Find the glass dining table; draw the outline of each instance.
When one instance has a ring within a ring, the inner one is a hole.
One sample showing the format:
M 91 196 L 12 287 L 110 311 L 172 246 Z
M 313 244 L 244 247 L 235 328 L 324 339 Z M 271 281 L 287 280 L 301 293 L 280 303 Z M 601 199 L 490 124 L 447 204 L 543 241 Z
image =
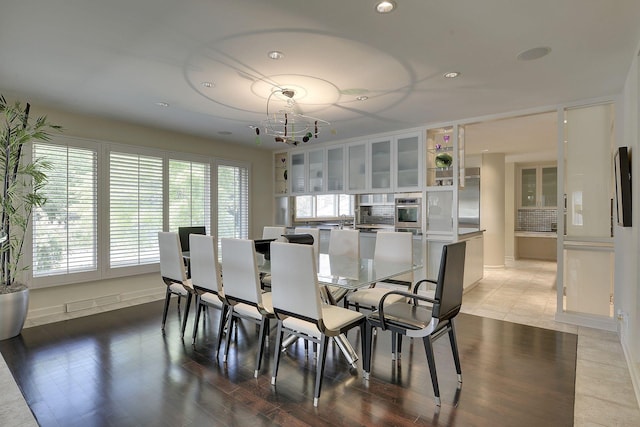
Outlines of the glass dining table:
M 326 290 L 327 286 L 341 287 L 350 291 L 368 287 L 377 282 L 383 281 L 412 271 L 422 266 L 409 263 L 394 262 L 364 258 L 355 259 L 343 256 L 332 256 L 322 253 L 318 257 L 317 274 L 318 282 L 322 287 L 323 294 L 327 302 L 334 303 Z M 349 362 L 355 369 L 358 357 L 352 346 L 344 335 L 340 335 L 333 338 Z M 262 258 L 258 262 L 258 269 L 260 273 L 271 274 L 270 260 Z

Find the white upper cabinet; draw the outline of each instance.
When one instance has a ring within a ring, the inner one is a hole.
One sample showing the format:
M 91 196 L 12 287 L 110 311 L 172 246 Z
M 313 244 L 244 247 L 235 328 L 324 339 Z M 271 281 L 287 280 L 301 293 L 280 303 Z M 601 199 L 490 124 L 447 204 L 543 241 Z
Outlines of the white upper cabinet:
M 345 147 L 341 145 L 339 146 L 331 147 L 327 148 L 327 152 L 326 156 L 327 160 L 326 176 L 327 192 L 332 192 L 341 193 L 345 191 Z
M 370 179 L 371 187 L 371 191 L 376 192 L 388 192 L 393 189 L 392 174 L 392 139 L 384 139 L 370 142 L 370 168 L 371 174 Z
M 557 169 L 556 165 L 535 165 L 533 166 L 524 166 L 519 168 L 519 177 L 520 181 L 519 190 L 519 208 L 555 208 L 557 204 Z
M 306 174 L 306 152 L 297 152 L 291 153 L 290 160 L 290 172 L 288 178 L 291 188 L 291 194 L 303 194 L 307 192 L 307 188 L 305 176 Z
M 367 182 L 369 166 L 367 160 L 368 144 L 364 142 L 346 145 L 346 149 L 347 153 L 348 183 L 347 191 L 351 193 L 355 193 L 367 191 L 369 187 Z
M 308 192 L 313 193 L 323 192 L 324 188 L 325 154 L 325 148 L 320 148 L 318 149 L 307 151 L 308 167 L 308 173 L 307 177 L 308 188 Z
M 420 133 L 409 134 L 396 137 L 395 142 L 395 189 L 400 192 L 417 191 L 421 190 L 422 176 L 422 170 L 423 146 Z

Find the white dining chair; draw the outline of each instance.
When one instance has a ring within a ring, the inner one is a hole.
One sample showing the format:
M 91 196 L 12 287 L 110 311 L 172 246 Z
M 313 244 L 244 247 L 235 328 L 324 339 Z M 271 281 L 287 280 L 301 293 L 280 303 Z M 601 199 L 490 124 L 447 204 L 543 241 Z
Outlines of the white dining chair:
M 331 256 L 342 256 L 354 259 L 359 259 L 360 255 L 360 230 L 342 229 L 331 229 L 330 234 L 328 253 Z M 327 286 L 328 292 L 333 301 L 337 302 L 343 299 L 347 293 L 347 289 L 335 286 Z
M 217 239 L 213 236 L 191 234 L 189 238 L 190 242 L 191 283 L 196 293 L 196 315 L 193 330 L 192 344 L 195 346 L 201 313 L 208 307 L 212 307 L 220 310 L 221 312 L 219 323 L 216 348 L 216 356 L 218 355 L 221 345 L 225 322 L 228 311 L 228 305 L 224 296 L 220 265 L 218 261 Z
M 313 245 L 314 250 L 314 254 L 316 258 L 319 256 L 320 250 L 320 231 L 318 228 L 306 227 L 295 227 L 295 234 L 308 234 L 312 236 L 314 240 Z
M 264 226 L 263 228 L 262 239 L 277 239 L 282 242 L 282 235 L 286 233 L 286 227 L 282 226 Z
M 160 272 L 162 279 L 167 286 L 162 321 L 162 329 L 164 332 L 169 305 L 172 295 L 178 296 L 178 310 L 180 306 L 179 302 L 181 298 L 186 298 L 184 313 L 182 317 L 181 337 L 184 337 L 188 314 L 194 292 L 191 282 L 188 278 L 184 262 L 178 233 L 172 232 L 159 232 L 158 237 L 160 260 Z
M 374 261 L 386 261 L 411 264 L 413 261 L 413 238 L 411 232 L 398 232 L 392 231 L 384 232 L 380 231 L 376 233 L 376 240 L 374 254 Z M 407 291 L 413 282 L 413 271 L 405 274 L 377 283 L 366 289 L 360 289 L 347 295 L 345 299 L 345 307 L 353 306 L 357 311 L 361 308 L 372 310 L 376 310 L 382 297 L 391 290 L 385 284 L 385 282 L 395 285 L 394 288 L 401 286 Z M 385 301 L 386 305 L 404 300 L 402 296 L 393 294 L 389 296 Z
M 286 227 L 282 226 L 264 226 L 263 228 L 262 239 L 275 239 L 278 241 L 284 241 L 283 235 L 286 233 Z M 268 288 L 271 284 L 271 278 L 270 274 L 266 274 L 261 277 L 261 282 L 264 287 Z
M 359 325 L 361 329 L 361 337 L 364 337 L 365 329 L 364 316 L 360 313 L 337 306 L 324 303 L 321 298 L 314 253 L 312 246 L 278 242 L 272 242 L 271 249 L 272 294 L 273 309 L 276 315 L 278 324 L 271 384 L 275 386 L 281 353 L 280 349 L 284 332 L 309 340 L 319 345 L 318 362 L 316 366 L 316 375 L 313 406 L 318 406 L 329 338 L 342 334 Z
M 269 330 L 269 320 L 275 317 L 271 301 L 271 292 L 262 293 L 257 265 L 255 248 L 253 240 L 222 238 L 221 242 L 222 248 L 222 270 L 224 277 L 224 295 L 229 304 L 229 313 L 228 332 L 226 336 L 226 346 L 223 361 L 226 362 L 230 346 L 231 330 L 237 319 L 244 319 L 260 324 L 259 345 L 256 357 L 256 367 L 253 375 L 257 377 L 260 370 L 266 340 Z

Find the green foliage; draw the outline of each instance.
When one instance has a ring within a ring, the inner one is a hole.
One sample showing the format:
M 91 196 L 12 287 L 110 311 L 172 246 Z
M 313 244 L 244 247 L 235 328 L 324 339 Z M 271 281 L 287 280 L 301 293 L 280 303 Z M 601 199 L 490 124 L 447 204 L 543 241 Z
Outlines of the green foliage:
M 50 169 L 50 163 L 37 160 L 30 162 L 24 162 L 24 145 L 37 141 L 46 141 L 50 139 L 50 132 L 62 128 L 48 122 L 45 116 L 38 117 L 35 121 L 29 122 L 29 103 L 24 107 L 18 102 L 9 105 L 0 94 L 0 184 L 2 188 L 0 195 L 0 239 L 5 238 L 0 245 L 0 286 L 7 287 L 14 285 L 17 273 L 27 267 L 19 267 L 23 251 L 25 234 L 29 225 L 33 209 L 42 206 L 47 202 L 41 192 L 47 180 L 46 171 Z

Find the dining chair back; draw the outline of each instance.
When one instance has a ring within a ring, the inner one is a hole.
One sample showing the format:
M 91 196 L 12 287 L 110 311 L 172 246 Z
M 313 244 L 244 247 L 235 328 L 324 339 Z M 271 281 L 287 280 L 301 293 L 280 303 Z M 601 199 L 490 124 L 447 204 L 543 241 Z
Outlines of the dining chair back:
M 381 299 L 377 310 L 367 317 L 367 331 L 365 338 L 363 365 L 364 375 L 367 379 L 371 370 L 373 328 L 378 328 L 392 331 L 392 345 L 393 359 L 398 360 L 401 351 L 402 335 L 423 339 L 433 387 L 436 405 L 440 407 L 440 395 L 433 349 L 433 341 L 446 334 L 449 336 L 459 387 L 462 383 L 461 367 L 455 331 L 454 319 L 460 310 L 462 302 L 466 241 L 447 244 L 443 248 L 440 266 L 436 283 L 435 297 L 432 298 L 418 293 L 420 285 L 434 281 L 427 279 L 418 281 L 411 292 L 392 290 Z M 384 300 L 392 295 L 400 295 L 410 300 L 386 305 Z M 421 301 L 429 303 L 432 306 L 418 305 Z
M 264 226 L 263 228 L 262 239 L 277 239 L 282 242 L 282 235 L 286 233 L 286 227 L 282 226 Z
M 360 230 L 342 229 L 331 229 L 330 234 L 328 253 L 333 256 L 345 256 L 353 258 L 359 258 L 360 254 Z
M 320 252 L 320 231 L 318 228 L 306 227 L 295 227 L 295 234 L 308 234 L 312 236 L 314 240 L 313 244 L 314 252 L 316 259 Z
M 376 238 L 374 254 L 374 261 L 381 261 L 411 264 L 413 261 L 413 235 L 409 232 L 380 231 L 376 233 Z M 413 271 L 391 278 L 380 283 L 374 283 L 370 288 L 364 289 L 360 289 L 347 295 L 345 299 L 345 307 L 353 306 L 358 310 L 362 308 L 373 310 L 377 309 L 379 302 L 384 295 L 389 292 L 390 288 L 402 287 L 406 290 L 410 290 L 410 287 L 413 282 Z M 402 296 L 394 294 L 387 298 L 386 303 L 389 304 L 404 300 Z
M 206 235 L 206 226 L 186 226 L 184 227 L 178 227 L 178 233 L 180 240 L 182 251 L 186 252 L 190 251 L 190 241 L 189 236 L 192 234 Z
M 222 271 L 224 279 L 224 286 L 225 298 L 229 305 L 229 324 L 223 361 L 227 361 L 230 345 L 231 330 L 235 322 L 240 318 L 249 320 L 260 325 L 259 340 L 254 376 L 257 377 L 260 370 L 266 340 L 269 330 L 269 320 L 274 317 L 273 308 L 271 302 L 271 292 L 262 293 L 261 289 L 259 272 L 257 266 L 255 247 L 253 240 L 223 238 L 221 242 L 222 250 Z
M 181 337 L 183 337 L 193 294 L 193 289 L 190 280 L 188 280 L 178 234 L 174 232 L 159 232 L 158 237 L 160 260 L 160 273 L 163 280 L 167 287 L 166 291 L 162 322 L 162 330 L 164 331 L 170 301 L 172 295 L 178 296 L 178 309 L 180 309 L 180 299 L 184 297 L 186 301 L 185 311 L 182 317 Z
M 218 261 L 217 248 L 217 239 L 213 236 L 194 234 L 190 234 L 191 283 L 196 293 L 196 316 L 194 324 L 192 344 L 195 344 L 201 313 L 207 307 L 213 307 L 221 310 L 221 314 L 219 322 L 216 351 L 218 353 L 220 348 L 228 306 L 225 302 L 220 266 Z
M 323 303 L 321 298 L 317 276 L 316 262 L 312 246 L 278 242 L 272 242 L 271 247 L 272 297 L 273 306 L 278 322 L 273 371 L 271 383 L 275 385 L 279 366 L 283 334 L 285 330 L 291 334 L 319 344 L 319 348 L 314 395 L 314 406 L 318 406 L 329 338 L 338 336 L 357 326 L 361 326 L 361 337 L 365 334 L 364 316 L 360 313 L 340 307 Z

